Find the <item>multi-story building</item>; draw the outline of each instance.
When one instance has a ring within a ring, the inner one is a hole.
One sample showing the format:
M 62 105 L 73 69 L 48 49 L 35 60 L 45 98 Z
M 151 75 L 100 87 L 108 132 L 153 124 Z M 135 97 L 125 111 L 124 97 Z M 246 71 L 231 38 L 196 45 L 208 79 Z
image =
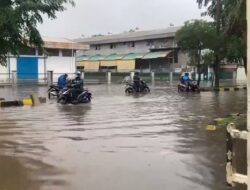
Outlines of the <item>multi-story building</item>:
M 124 72 L 138 70 L 142 72 L 159 71 L 173 71 L 180 72 L 187 68 L 188 57 L 185 53 L 181 52 L 177 46 L 175 39 L 175 34 L 181 27 L 170 27 L 165 29 L 146 31 L 126 32 L 119 34 L 101 36 L 97 36 L 89 38 L 77 39 L 76 42 L 78 42 L 90 45 L 90 49 L 85 51 L 78 52 L 78 56 L 77 65 L 78 69 L 84 68 L 85 71 L 102 71 L 111 70 L 120 72 Z

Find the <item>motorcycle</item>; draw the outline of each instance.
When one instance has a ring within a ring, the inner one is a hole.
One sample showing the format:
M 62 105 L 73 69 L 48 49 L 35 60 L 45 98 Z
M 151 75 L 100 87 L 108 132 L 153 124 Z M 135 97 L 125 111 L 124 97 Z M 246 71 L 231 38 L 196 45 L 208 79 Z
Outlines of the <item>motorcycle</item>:
M 192 81 L 190 85 L 188 85 L 188 87 L 184 84 L 182 83 L 178 84 L 178 92 L 198 92 L 199 94 L 200 90 L 199 87 L 196 82 Z
M 141 81 L 140 87 L 139 90 L 134 87 L 136 86 L 132 83 L 127 83 L 125 88 L 125 92 L 128 96 L 129 95 L 137 93 L 141 93 L 145 94 L 150 93 L 150 90 L 148 86 L 145 81 Z
M 73 95 L 73 87 L 69 87 L 68 89 L 60 93 L 59 97 L 58 98 L 57 102 L 63 104 L 74 104 L 87 103 L 91 102 L 92 95 L 88 90 L 84 90 L 78 94 L 76 98 L 74 100 Z
M 59 93 L 60 91 L 59 87 L 55 85 L 51 85 L 49 89 L 48 90 L 48 98 L 51 99 L 53 97 L 57 97 L 58 98 L 59 97 Z

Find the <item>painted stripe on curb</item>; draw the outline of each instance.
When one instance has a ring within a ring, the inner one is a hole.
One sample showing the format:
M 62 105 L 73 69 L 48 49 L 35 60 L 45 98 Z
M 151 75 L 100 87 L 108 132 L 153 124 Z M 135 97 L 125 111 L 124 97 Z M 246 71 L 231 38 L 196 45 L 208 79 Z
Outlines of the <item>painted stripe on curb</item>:
M 4 102 L 0 102 L 0 107 L 16 107 L 23 106 L 23 102 L 21 101 L 2 101 Z

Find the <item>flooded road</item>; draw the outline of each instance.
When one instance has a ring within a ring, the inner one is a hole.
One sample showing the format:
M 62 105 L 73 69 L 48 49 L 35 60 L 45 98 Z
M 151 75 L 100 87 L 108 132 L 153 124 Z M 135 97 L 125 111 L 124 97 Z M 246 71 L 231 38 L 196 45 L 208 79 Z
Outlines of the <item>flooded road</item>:
M 178 94 L 175 87 L 156 86 L 148 96 L 124 96 L 124 87 L 120 85 L 97 85 L 87 87 L 93 94 L 92 104 L 86 105 L 58 105 L 55 100 L 48 101 L 46 104 L 36 107 L 5 108 L 0 110 L 0 190 L 119 190 L 187 190 L 191 189 L 204 190 L 227 190 L 225 183 L 225 129 L 220 129 L 214 132 L 205 131 L 205 126 L 210 123 L 212 119 L 236 112 L 246 113 L 246 91 L 216 93 L 212 92 L 203 92 L 199 94 Z M 14 90 L 10 88 L 0 88 L 1 96 L 10 100 L 15 98 L 22 99 L 34 92 L 46 97 L 46 87 L 19 87 Z

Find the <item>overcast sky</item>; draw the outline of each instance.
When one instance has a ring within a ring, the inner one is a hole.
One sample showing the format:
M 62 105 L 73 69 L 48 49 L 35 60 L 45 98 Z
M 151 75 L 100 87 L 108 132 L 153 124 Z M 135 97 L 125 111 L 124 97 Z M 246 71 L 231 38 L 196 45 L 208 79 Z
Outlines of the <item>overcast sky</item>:
M 199 19 L 202 11 L 198 7 L 196 0 L 75 0 L 76 5 L 75 7 L 67 6 L 68 7 L 66 11 L 57 14 L 57 19 L 51 20 L 45 18 L 43 24 L 38 27 L 43 36 L 54 37 L 78 38 L 82 36 L 88 37 L 95 34 L 120 33 L 124 31 L 128 31 L 129 29 L 138 27 L 141 30 L 147 30 L 165 28 L 172 24 L 176 26 L 180 26 L 186 21 L 192 19 Z

